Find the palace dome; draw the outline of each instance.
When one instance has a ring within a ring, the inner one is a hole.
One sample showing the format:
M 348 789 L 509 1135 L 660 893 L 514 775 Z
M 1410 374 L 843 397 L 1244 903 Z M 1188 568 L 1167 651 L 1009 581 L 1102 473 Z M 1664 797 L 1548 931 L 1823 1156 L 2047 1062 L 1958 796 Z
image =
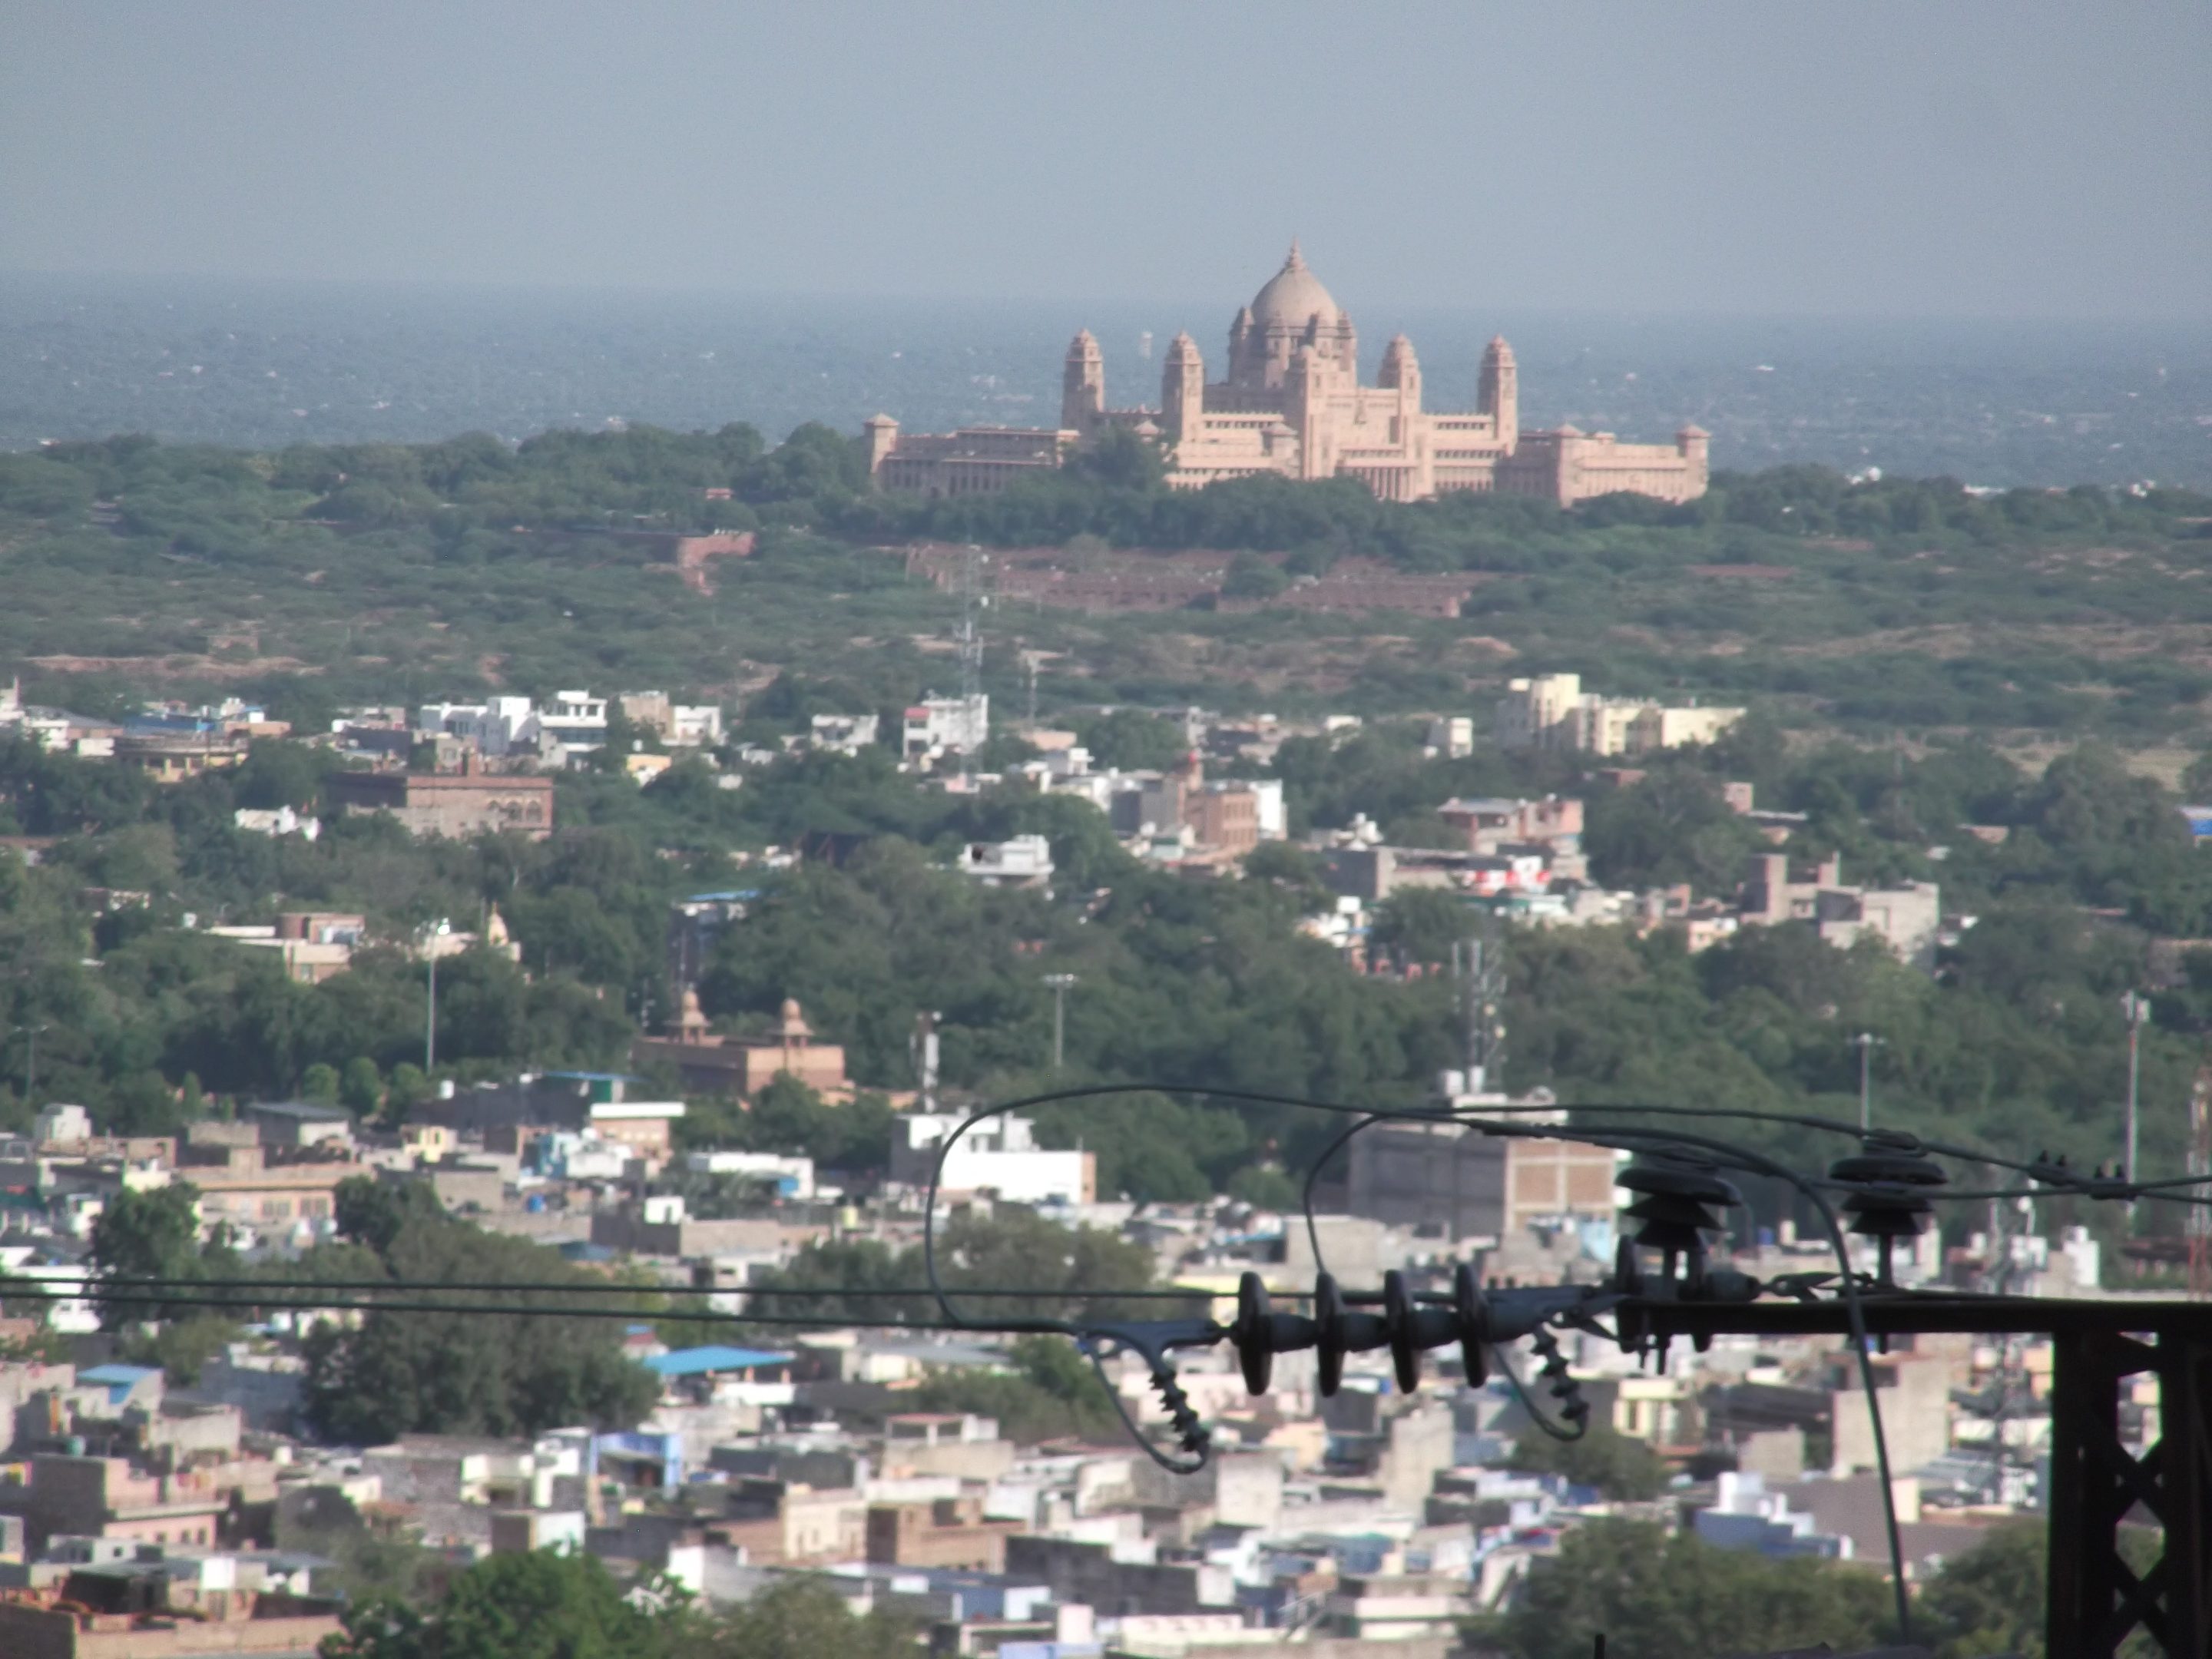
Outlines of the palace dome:
M 1334 325 L 1342 314 L 1330 294 L 1307 266 L 1295 240 L 1281 270 L 1260 289 L 1249 307 L 1255 323 L 1262 330 L 1280 325 L 1302 332 L 1310 319 L 1318 315 L 1325 325 Z

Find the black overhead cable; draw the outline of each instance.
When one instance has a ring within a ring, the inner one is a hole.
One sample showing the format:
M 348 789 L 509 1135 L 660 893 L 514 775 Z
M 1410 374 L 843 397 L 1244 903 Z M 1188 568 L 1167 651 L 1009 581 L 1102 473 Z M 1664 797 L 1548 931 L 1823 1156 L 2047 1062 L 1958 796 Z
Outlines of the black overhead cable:
M 173 1278 L 123 1275 L 100 1279 L 92 1270 L 73 1269 L 27 1281 L 49 1285 L 78 1284 L 84 1296 L 119 1300 L 125 1287 L 269 1289 L 305 1296 L 319 1291 L 538 1294 L 644 1297 L 690 1297 L 714 1295 L 799 1299 L 816 1297 L 928 1299 L 933 1293 L 927 1285 L 878 1288 L 830 1286 L 811 1288 L 512 1281 L 418 1281 L 361 1279 L 265 1279 L 223 1277 Z M 1073 1289 L 963 1286 L 958 1293 L 973 1297 L 1056 1299 L 1085 1301 L 1146 1299 L 1195 1302 L 1234 1293 L 1197 1289 L 1153 1288 L 1105 1291 Z M 0 1288 L 17 1281 L 0 1273 Z
M 850 1318 L 839 1316 L 734 1315 L 689 1310 L 665 1310 L 537 1304 L 501 1306 L 483 1304 L 341 1300 L 326 1297 L 280 1299 L 241 1297 L 217 1293 L 185 1294 L 169 1290 L 139 1293 L 130 1280 L 118 1280 L 98 1291 L 57 1290 L 47 1286 L 0 1283 L 0 1300 L 57 1301 L 97 1300 L 121 1306 L 182 1307 L 305 1313 L 342 1312 L 397 1313 L 622 1320 L 641 1324 L 665 1322 L 770 1326 L 821 1329 L 868 1328 L 979 1333 L 1067 1334 L 1063 1321 L 1003 1320 L 987 1325 L 952 1326 L 933 1321 Z M 221 1285 L 202 1281 L 205 1291 L 219 1292 Z
M 1910 1609 L 1885 1431 L 1869 1352 L 1870 1343 L 1850 1254 L 1837 1214 L 1810 1179 L 1750 1149 L 1681 1132 L 1633 1133 L 1607 1141 L 1553 1124 L 1528 1127 L 1498 1124 L 1484 1127 L 1485 1133 L 1507 1133 L 1520 1128 L 1525 1137 L 1577 1140 L 1634 1151 L 1670 1142 L 1722 1156 L 1735 1167 L 1786 1181 L 1820 1212 L 1839 1266 L 1839 1290 L 1844 1299 L 1872 1431 L 1893 1570 L 1893 1583 L 1901 1637 L 1910 1638 Z M 923 1236 L 925 1267 L 939 1308 L 949 1322 L 962 1322 L 936 1270 L 934 1226 L 939 1177 L 951 1146 L 969 1127 L 990 1117 L 1063 1100 L 1105 1097 L 1141 1092 L 1206 1097 L 1308 1109 L 1361 1118 L 1335 1144 L 1376 1121 L 1465 1121 L 1458 1112 L 1358 1107 L 1256 1091 L 1154 1083 L 1090 1085 L 1053 1091 L 979 1109 L 967 1116 L 939 1142 L 926 1195 Z M 1661 1107 L 1648 1108 L 1650 1115 L 1775 1120 L 1775 1115 L 1723 1109 L 1708 1114 L 1696 1108 Z M 1833 1120 L 1806 1118 L 1800 1124 L 1860 1137 L 1861 1130 Z M 1553 1112 L 1576 1109 L 1549 1103 L 1504 1109 Z M 1961 1150 L 1954 1155 L 2023 1169 L 2027 1168 Z M 1498 1109 L 1470 1108 L 1466 1114 L 1479 1122 L 1481 1112 Z M 1646 1109 L 1632 1106 L 1594 1109 L 1638 1112 Z

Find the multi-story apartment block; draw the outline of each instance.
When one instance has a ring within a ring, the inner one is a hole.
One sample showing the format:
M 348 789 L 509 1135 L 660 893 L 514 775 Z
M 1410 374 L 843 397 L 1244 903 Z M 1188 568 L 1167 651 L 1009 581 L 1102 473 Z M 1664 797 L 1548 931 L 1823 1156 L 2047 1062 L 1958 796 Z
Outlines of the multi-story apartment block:
M 1809 880 L 1791 880 L 1789 857 L 1778 853 L 1753 857 L 1741 891 L 1740 918 L 1742 926 L 1767 925 L 1798 920 L 1812 925 L 1823 940 L 1845 950 L 1866 936 L 1879 938 L 1906 963 L 1932 972 L 1941 915 L 1939 885 L 1930 882 L 1908 882 L 1894 888 L 1871 889 L 1845 885 L 1841 879 L 1840 858 L 1832 855 L 1817 865 Z
M 536 710 L 537 723 L 544 734 L 556 747 L 564 763 L 572 763 L 577 757 L 596 751 L 605 745 L 609 700 L 582 690 L 558 690 L 550 700 Z
M 981 749 L 988 738 L 989 728 L 988 696 L 980 693 L 971 697 L 930 697 L 904 711 L 902 753 L 910 760 L 947 753 L 969 753 Z
M 1549 796 L 1539 799 L 1453 799 L 1437 808 L 1437 814 L 1448 826 L 1467 836 L 1468 851 L 1480 854 L 1493 854 L 1508 846 L 1540 845 L 1555 853 L 1578 853 L 1583 828 L 1583 803 L 1578 799 Z
M 507 695 L 473 703 L 441 702 L 422 705 L 416 710 L 413 728 L 417 738 L 453 738 L 473 746 L 480 756 L 499 758 L 518 750 L 536 751 L 538 730 L 536 711 L 527 697 Z
M 1496 711 L 1495 732 L 1499 746 L 1509 749 L 1551 749 L 1606 757 L 1638 754 L 1714 741 L 1745 715 L 1741 707 L 1666 706 L 1638 699 L 1609 698 L 1583 691 L 1579 674 L 1562 673 L 1511 679 Z

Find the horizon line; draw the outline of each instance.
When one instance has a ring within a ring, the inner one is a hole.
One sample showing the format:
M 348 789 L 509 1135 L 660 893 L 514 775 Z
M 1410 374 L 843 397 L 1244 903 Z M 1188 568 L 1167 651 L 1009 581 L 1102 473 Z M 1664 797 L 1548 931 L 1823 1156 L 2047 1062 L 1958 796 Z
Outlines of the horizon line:
M 1139 306 L 1204 310 L 1220 301 L 1161 294 L 1073 295 L 716 286 L 616 282 L 563 282 L 484 277 L 257 274 L 211 270 L 152 271 L 0 264 L 0 283 L 87 282 L 104 284 L 177 283 L 331 291 L 361 289 L 431 295 L 562 298 L 908 306 L 1036 306 L 1123 307 Z M 2198 315 L 2121 313 L 1843 311 L 1613 307 L 1493 301 L 1388 300 L 1374 302 L 1372 309 L 1469 317 L 1504 313 L 1565 320 L 1598 319 L 1619 322 L 2007 327 L 2035 326 L 2174 328 L 2212 333 L 2212 310 Z

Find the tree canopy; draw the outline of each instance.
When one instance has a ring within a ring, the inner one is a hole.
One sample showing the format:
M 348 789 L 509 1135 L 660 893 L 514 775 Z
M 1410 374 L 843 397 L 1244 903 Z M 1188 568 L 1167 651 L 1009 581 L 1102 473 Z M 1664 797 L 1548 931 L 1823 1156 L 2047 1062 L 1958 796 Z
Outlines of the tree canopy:
M 916 1650 L 911 1628 L 883 1613 L 855 1614 L 834 1589 L 819 1580 L 788 1577 L 730 1610 L 713 1613 L 665 1580 L 625 1589 L 594 1556 L 538 1552 L 489 1556 L 454 1577 L 442 1598 L 427 1608 L 393 1598 L 373 1599 L 348 1611 L 342 1632 L 325 1641 L 321 1659 L 910 1659 Z
M 1827 1645 L 1840 1653 L 1876 1646 L 1889 1638 L 1893 1621 L 1888 1589 L 1880 1575 L 1807 1558 L 1772 1559 L 1753 1552 L 1720 1550 L 1650 1522 L 1600 1517 L 1567 1531 L 1556 1554 L 1534 1560 L 1508 1613 L 1481 1621 L 1480 1636 L 1516 1659 L 1589 1659 L 1596 1634 L 1606 1636 L 1606 1652 L 1629 1659 L 1709 1659 L 1709 1656 Z
M 657 1395 L 656 1379 L 622 1352 L 617 1327 L 607 1321 L 517 1314 L 517 1306 L 559 1307 L 557 1290 L 515 1295 L 444 1291 L 438 1299 L 478 1305 L 483 1311 L 457 1314 L 376 1311 L 365 1316 L 357 1328 L 317 1325 L 306 1343 L 305 1407 L 318 1431 L 341 1443 L 378 1444 L 409 1432 L 532 1435 L 568 1424 L 628 1427 L 645 1413 Z M 331 1278 L 367 1266 L 397 1282 L 432 1285 L 485 1280 L 551 1284 L 596 1282 L 540 1245 L 485 1231 L 446 1213 L 419 1184 L 392 1189 L 357 1178 L 339 1188 L 338 1217 L 344 1236 L 358 1247 L 306 1258 L 301 1270 L 310 1285 L 328 1266 Z
M 1565 1442 L 1532 1428 L 1518 1437 L 1510 1466 L 1522 1471 L 1560 1474 L 1574 1485 L 1593 1487 L 1605 1498 L 1641 1502 L 1660 1497 L 1667 1488 L 1669 1474 L 1665 1462 L 1644 1441 L 1620 1433 L 1607 1424 L 1592 1422 L 1577 1439 Z

